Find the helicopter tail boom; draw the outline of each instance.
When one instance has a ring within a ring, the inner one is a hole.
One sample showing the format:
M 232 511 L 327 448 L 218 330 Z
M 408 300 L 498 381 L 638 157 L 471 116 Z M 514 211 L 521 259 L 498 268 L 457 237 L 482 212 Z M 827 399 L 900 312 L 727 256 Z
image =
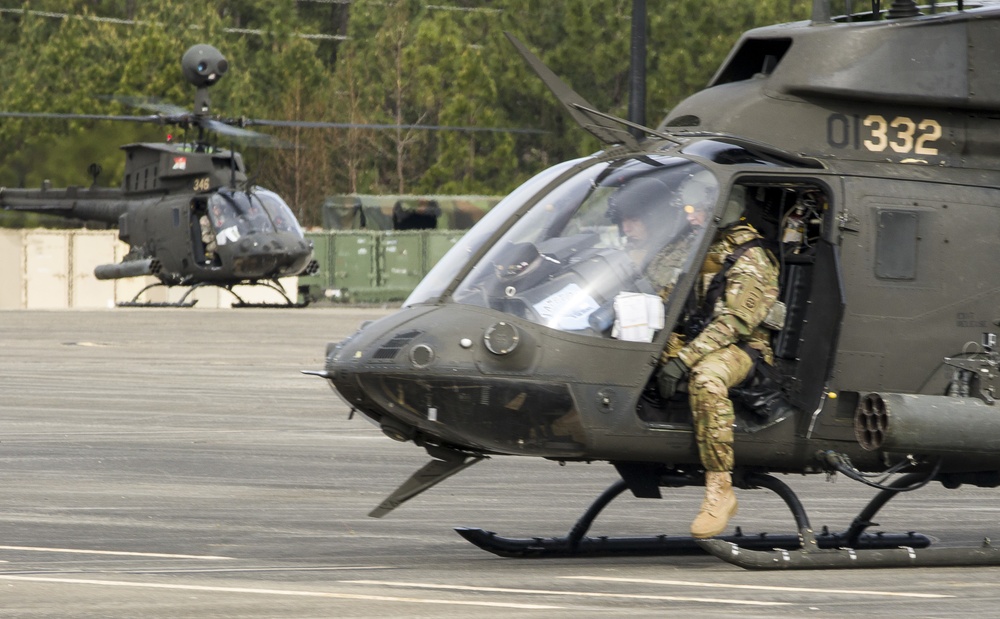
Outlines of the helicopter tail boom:
M 83 220 L 116 224 L 128 207 L 121 190 L 106 188 L 89 188 L 71 187 L 63 189 L 51 189 L 44 187 L 40 189 L 14 189 L 0 188 L 0 208 L 49 214 Z

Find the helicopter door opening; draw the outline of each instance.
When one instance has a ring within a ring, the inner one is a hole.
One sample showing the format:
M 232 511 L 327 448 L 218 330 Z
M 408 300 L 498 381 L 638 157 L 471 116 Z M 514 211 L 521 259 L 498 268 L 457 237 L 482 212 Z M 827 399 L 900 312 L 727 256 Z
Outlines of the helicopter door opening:
M 746 182 L 735 185 L 729 199 L 744 202 L 744 219 L 762 235 L 764 247 L 771 253 L 779 267 L 779 307 L 773 313 L 770 329 L 775 373 L 757 369 L 746 381 L 729 392 L 737 415 L 737 428 L 746 431 L 754 431 L 791 415 L 795 410 L 812 412 L 820 403 L 832 362 L 844 306 L 837 250 L 831 238 L 834 229 L 831 193 L 824 184 L 798 181 L 790 182 L 768 180 L 763 182 Z M 658 396 L 654 373 L 638 405 L 639 419 L 659 427 L 688 426 L 691 420 L 686 394 L 681 394 L 666 402 Z M 767 385 L 761 382 L 763 373 L 770 376 Z
M 191 202 L 189 223 L 193 248 L 193 255 L 197 263 L 203 267 L 216 267 L 221 266 L 221 261 L 217 253 L 217 242 L 215 230 L 210 219 L 207 202 L 203 200 L 197 199 Z

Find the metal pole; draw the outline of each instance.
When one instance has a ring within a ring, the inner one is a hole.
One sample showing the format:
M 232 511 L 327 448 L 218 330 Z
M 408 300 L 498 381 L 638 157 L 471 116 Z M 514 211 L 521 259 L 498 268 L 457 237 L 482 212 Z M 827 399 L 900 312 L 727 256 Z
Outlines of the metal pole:
M 631 27 L 631 51 L 630 80 L 629 121 L 646 126 L 645 98 L 646 98 L 646 0 L 633 0 Z M 634 128 L 630 130 L 634 137 L 641 139 L 645 137 L 642 131 Z
M 823 24 L 832 22 L 830 5 L 829 0 L 813 0 L 812 13 L 811 19 L 813 23 L 819 24 Z

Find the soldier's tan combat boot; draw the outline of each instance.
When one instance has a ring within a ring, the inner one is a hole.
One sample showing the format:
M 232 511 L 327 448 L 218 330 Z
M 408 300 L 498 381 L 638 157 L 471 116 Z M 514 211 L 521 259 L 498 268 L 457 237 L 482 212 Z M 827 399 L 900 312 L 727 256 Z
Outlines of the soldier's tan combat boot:
M 731 476 L 729 472 L 706 472 L 705 487 L 705 497 L 698 514 L 691 526 L 691 535 L 696 538 L 709 538 L 718 535 L 724 531 L 731 516 L 735 515 L 737 511 L 737 500 L 731 484 Z

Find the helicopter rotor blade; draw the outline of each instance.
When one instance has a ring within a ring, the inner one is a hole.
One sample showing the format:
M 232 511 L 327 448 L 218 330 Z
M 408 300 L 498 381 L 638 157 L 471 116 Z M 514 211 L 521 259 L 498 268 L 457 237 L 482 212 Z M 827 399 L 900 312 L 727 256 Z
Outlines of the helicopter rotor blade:
M 548 132 L 543 130 L 519 128 L 489 127 L 409 124 L 350 123 L 327 122 L 317 121 L 296 121 L 253 119 L 240 119 L 236 121 L 242 126 L 263 126 L 313 128 L 392 130 L 397 129 L 439 131 L 472 132 L 512 133 L 531 134 L 543 134 Z
M 242 128 L 225 121 L 203 118 L 195 122 L 204 128 L 233 138 L 245 140 L 265 142 L 270 142 L 275 139 L 271 136 Z
M 167 116 L 178 116 L 191 115 L 190 111 L 180 106 L 147 98 L 131 96 L 112 96 L 106 98 L 112 101 L 120 102 L 129 106 L 149 110 Z
M 160 114 L 142 116 L 124 115 L 63 113 L 21 112 L 0 112 L 0 118 L 21 118 L 79 120 L 117 121 L 148 123 L 163 125 L 196 126 L 238 139 L 267 142 L 275 139 L 271 136 L 240 128 L 225 122 L 197 116 L 176 106 L 166 105 L 159 108 L 164 112 L 173 112 L 168 115 Z
M 0 112 L 0 117 L 19 118 L 57 119 L 80 120 L 102 120 L 144 122 L 163 124 L 165 123 L 164 117 L 159 115 L 137 116 L 108 115 L 100 114 L 87 114 L 24 112 Z
M 545 130 L 521 128 L 459 126 L 410 124 L 348 123 L 313 121 L 294 121 L 240 118 L 236 119 L 212 119 L 198 116 L 182 108 L 168 104 L 141 105 L 162 113 L 144 116 L 124 115 L 11 112 L 0 112 L 0 117 L 82 120 L 100 120 L 142 122 L 164 125 L 199 126 L 205 129 L 239 139 L 264 142 L 275 141 L 274 137 L 243 128 L 249 126 L 287 127 L 331 129 L 409 130 L 496 133 L 534 134 L 546 134 Z
M 606 115 L 591 113 L 596 108 L 568 86 L 519 40 L 508 31 L 505 35 L 528 65 L 545 84 L 556 98 L 564 105 L 577 124 L 600 140 L 605 145 L 623 144 L 632 148 L 637 147 L 636 139 L 625 129 L 619 125 L 628 123 L 609 120 Z

